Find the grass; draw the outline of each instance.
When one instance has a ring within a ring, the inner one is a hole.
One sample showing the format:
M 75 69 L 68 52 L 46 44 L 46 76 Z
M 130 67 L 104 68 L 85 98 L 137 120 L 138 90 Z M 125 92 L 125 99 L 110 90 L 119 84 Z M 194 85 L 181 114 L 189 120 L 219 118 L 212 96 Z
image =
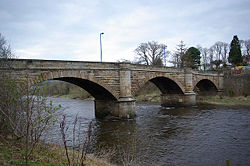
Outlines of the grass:
M 58 145 L 51 144 L 39 143 L 30 158 L 29 164 L 27 165 L 34 166 L 61 166 L 68 165 L 67 160 L 65 154 L 64 148 Z M 24 151 L 21 147 L 23 146 L 19 143 L 15 143 L 13 140 L 6 142 L 8 141 L 3 141 L 3 139 L 1 139 L 0 146 L 0 165 L 3 166 L 10 166 L 8 165 L 19 166 L 24 165 L 25 162 L 24 157 Z M 87 166 L 112 166 L 111 164 L 102 159 L 100 159 L 93 157 L 88 157 L 85 163 L 86 165 Z M 70 152 L 71 156 L 72 154 L 72 149 Z
M 250 106 L 250 97 L 238 96 L 233 97 L 217 95 L 215 96 L 201 96 L 197 97 L 197 103 L 208 104 L 220 105 L 237 106 L 237 105 L 239 106 L 241 105 Z
M 89 97 L 85 97 L 75 94 L 66 94 L 64 95 L 52 95 L 51 97 L 65 98 L 74 99 L 91 100 L 94 100 L 94 97 L 90 96 Z
M 160 94 L 158 91 L 154 91 L 144 94 L 142 94 L 135 96 L 136 101 L 141 102 L 159 102 L 161 101 Z
M 147 82 L 137 93 L 135 96 L 136 101 L 141 102 L 160 102 L 161 100 L 161 93 L 159 89 L 152 83 L 151 82 Z
M 250 106 L 250 96 L 233 96 L 235 97 L 229 96 L 216 95 L 214 96 L 197 96 L 197 103 L 206 104 L 222 105 L 235 106 Z M 137 102 L 161 102 L 160 96 L 160 92 L 158 91 L 151 91 L 153 92 L 143 93 L 145 94 L 140 94 L 135 97 Z

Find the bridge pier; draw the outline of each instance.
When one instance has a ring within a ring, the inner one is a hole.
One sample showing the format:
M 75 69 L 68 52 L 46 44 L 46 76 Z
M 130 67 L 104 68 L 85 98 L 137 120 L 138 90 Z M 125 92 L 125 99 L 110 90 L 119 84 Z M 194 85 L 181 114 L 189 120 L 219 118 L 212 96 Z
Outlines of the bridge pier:
M 119 63 L 120 69 L 119 73 L 120 79 L 119 78 L 120 84 L 120 96 L 118 100 L 116 101 L 100 101 L 96 100 L 95 103 L 95 113 L 97 118 L 104 118 L 104 117 L 109 115 L 120 118 L 132 118 L 136 116 L 135 105 L 135 100 L 132 95 L 131 90 L 131 72 L 129 64 L 125 63 L 121 63 L 120 65 Z
M 94 102 L 95 114 L 96 118 L 98 118 L 102 119 L 109 115 L 111 115 L 111 111 L 114 110 L 118 110 L 118 106 L 115 101 L 99 100 L 95 100 Z
M 166 107 L 176 107 L 191 106 L 196 104 L 196 97 L 195 93 L 187 93 L 183 94 L 162 94 L 161 97 L 161 106 Z
M 102 119 L 108 116 L 111 116 L 123 119 L 124 118 L 132 118 L 136 116 L 135 109 L 135 100 L 132 98 L 121 98 L 117 101 L 111 101 L 99 100 L 95 100 L 95 116 L 98 118 Z
M 128 97 L 124 98 L 120 98 L 118 102 L 118 107 L 119 109 L 117 113 L 114 113 L 112 114 L 120 118 L 132 118 L 136 116 L 135 100 L 131 97 Z

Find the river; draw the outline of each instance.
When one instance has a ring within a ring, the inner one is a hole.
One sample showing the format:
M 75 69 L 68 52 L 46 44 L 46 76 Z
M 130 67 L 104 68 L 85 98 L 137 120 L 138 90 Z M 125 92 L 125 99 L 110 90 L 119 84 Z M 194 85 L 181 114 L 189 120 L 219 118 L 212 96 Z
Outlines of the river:
M 112 162 L 121 166 L 123 161 L 132 160 L 132 165 L 141 165 L 145 166 L 149 165 L 160 166 L 170 165 L 185 166 L 187 165 L 192 166 L 209 165 L 213 166 L 226 165 L 226 160 L 230 160 L 231 165 L 247 166 L 250 165 L 250 107 L 236 107 L 232 108 L 223 106 L 199 106 L 188 108 L 170 108 L 162 109 L 159 104 L 145 103 L 137 103 L 136 110 L 137 117 L 131 120 L 111 121 L 96 120 L 94 114 L 94 105 L 93 101 L 85 101 L 76 99 L 56 98 L 49 98 L 56 105 L 61 104 L 63 109 L 62 113 L 67 115 L 68 124 L 70 125 L 69 130 L 72 130 L 72 124 L 77 113 L 80 118 L 84 129 L 86 130 L 89 123 L 93 121 L 93 131 L 94 139 L 91 146 L 94 149 L 100 146 L 104 146 L 104 148 L 116 148 L 116 155 L 112 158 Z M 60 137 L 59 126 L 49 136 L 49 142 L 60 143 Z

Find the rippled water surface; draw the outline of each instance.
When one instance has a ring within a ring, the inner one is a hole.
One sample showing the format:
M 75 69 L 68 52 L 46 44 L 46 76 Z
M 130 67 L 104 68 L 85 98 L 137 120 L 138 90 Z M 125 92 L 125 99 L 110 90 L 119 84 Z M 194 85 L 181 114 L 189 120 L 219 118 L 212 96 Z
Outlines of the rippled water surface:
M 137 104 L 136 110 L 137 116 L 134 120 L 112 121 L 106 121 L 96 120 L 94 114 L 94 103 L 91 101 L 86 101 L 74 99 L 54 98 L 50 98 L 54 104 L 61 104 L 64 109 L 63 113 L 67 115 L 69 124 L 73 124 L 72 123 L 76 114 L 82 117 L 83 125 L 87 128 L 89 121 L 94 121 L 94 135 L 93 148 L 103 145 L 107 148 L 116 148 L 117 154 L 112 160 L 115 163 L 121 165 L 121 161 L 132 160 L 132 165 L 154 165 L 158 166 L 169 165 L 178 165 L 182 166 L 187 165 L 195 166 L 202 165 L 226 165 L 226 160 L 230 160 L 231 166 L 236 165 L 245 166 L 250 165 L 250 107 L 237 107 L 233 108 L 218 106 L 199 106 L 190 108 L 166 109 L 162 109 L 159 104 L 149 104 L 151 103 Z M 54 131 L 49 141 L 59 143 L 60 133 Z

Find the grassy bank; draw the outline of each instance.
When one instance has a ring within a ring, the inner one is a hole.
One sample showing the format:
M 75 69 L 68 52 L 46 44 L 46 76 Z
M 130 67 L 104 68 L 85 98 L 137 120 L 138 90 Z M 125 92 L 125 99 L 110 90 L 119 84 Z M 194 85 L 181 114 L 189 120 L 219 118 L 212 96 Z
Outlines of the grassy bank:
M 216 95 L 214 96 L 197 96 L 197 103 L 204 104 L 224 105 L 233 106 L 239 105 L 243 105 L 250 106 L 250 96 L 228 96 Z M 143 93 L 136 96 L 135 97 L 136 101 L 139 102 L 161 102 L 160 96 L 160 92 L 158 91 L 148 91 L 147 93 Z
M 86 91 L 82 88 L 73 84 L 67 83 L 68 82 L 59 81 L 53 80 L 55 81 L 50 81 L 43 83 L 47 86 L 46 87 L 43 92 L 47 96 L 62 97 L 66 98 L 79 99 L 93 99 L 93 97 Z M 44 86 L 42 83 L 41 86 Z
M 29 164 L 27 165 L 34 166 L 61 166 L 68 165 L 66 155 L 65 157 L 65 152 L 64 148 L 58 145 L 39 143 L 34 150 L 30 158 Z M 24 165 L 25 161 L 24 156 L 24 150 L 22 145 L 16 141 L 5 141 L 1 138 L 0 147 L 0 165 L 3 166 L 17 165 L 18 166 Z M 113 166 L 104 160 L 106 159 L 101 159 L 93 157 L 87 157 L 86 163 L 85 161 L 86 166 Z M 68 153 L 72 156 L 73 152 L 72 150 Z
M 232 96 L 224 95 L 206 96 L 198 96 L 197 94 L 197 103 L 204 104 L 224 105 L 233 106 L 239 106 L 243 105 L 250 106 L 250 96 L 244 95 L 246 96 Z M 161 102 L 161 93 L 157 87 L 151 83 L 147 83 L 137 94 L 135 97 L 136 101 L 139 102 Z
M 152 83 L 151 82 L 147 82 L 141 89 L 140 87 L 140 90 L 136 93 L 135 98 L 137 102 L 159 102 L 161 101 L 160 97 L 161 93 L 159 89 Z
M 219 105 L 238 106 L 244 105 L 245 106 L 250 106 L 250 96 L 248 97 L 240 96 L 234 97 L 215 95 L 217 96 L 197 96 L 197 103 L 202 104 L 210 104 Z M 160 94 L 156 93 L 157 92 L 153 92 L 148 94 L 140 95 L 136 96 L 136 101 L 139 102 L 160 102 Z
M 215 96 L 201 96 L 197 97 L 197 103 L 206 104 L 223 105 L 232 106 L 243 105 L 250 106 L 250 95 L 249 97 L 245 96 L 247 97 L 241 96 L 233 97 L 217 95 Z
M 94 100 L 94 97 L 90 96 L 83 96 L 76 94 L 67 94 L 63 95 L 51 95 L 51 97 L 67 98 L 71 99 L 75 99 L 90 100 Z
M 160 93 L 157 91 L 152 91 L 154 92 L 149 92 L 145 94 L 142 94 L 135 96 L 136 101 L 139 102 L 159 102 L 161 101 L 160 97 Z

